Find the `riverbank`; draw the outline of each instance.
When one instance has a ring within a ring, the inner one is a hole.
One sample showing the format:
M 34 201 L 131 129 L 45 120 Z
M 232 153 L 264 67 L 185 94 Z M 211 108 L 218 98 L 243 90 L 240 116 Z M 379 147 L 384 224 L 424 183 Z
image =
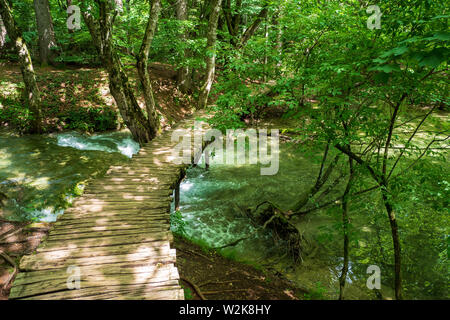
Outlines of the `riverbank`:
M 45 223 L 25 223 L 13 222 L 5 220 L 0 220 L 0 300 L 7 300 L 8 298 L 12 282 L 17 274 L 19 261 L 22 256 L 34 252 L 50 230 L 51 224 Z
M 183 287 L 185 291 L 185 299 L 190 299 L 199 300 L 203 299 L 224 300 L 295 300 L 303 298 L 306 291 L 296 287 L 292 282 L 281 277 L 281 275 L 268 270 L 260 269 L 226 258 L 214 251 L 206 251 L 201 247 L 186 240 L 175 236 L 174 247 L 177 251 L 177 267 L 179 271 Z
M 119 130 L 125 126 L 109 91 L 107 74 L 102 68 L 79 68 L 67 67 L 63 68 L 47 67 L 35 67 L 37 83 L 41 92 L 43 125 L 43 133 L 60 132 L 70 130 L 93 133 L 114 130 Z M 154 94 L 158 107 L 162 128 L 172 125 L 192 112 L 192 96 L 183 94 L 178 90 L 175 77 L 176 73 L 170 65 L 158 63 L 152 63 L 149 67 Z M 0 84 L 2 88 L 0 95 L 0 126 L 25 134 L 29 128 L 30 115 L 23 106 L 25 102 L 23 98 L 23 92 L 24 86 L 19 66 L 15 64 L 0 62 Z M 133 88 L 137 88 L 137 72 L 132 68 L 129 72 L 129 77 Z M 143 98 L 136 90 L 136 97 L 143 106 Z

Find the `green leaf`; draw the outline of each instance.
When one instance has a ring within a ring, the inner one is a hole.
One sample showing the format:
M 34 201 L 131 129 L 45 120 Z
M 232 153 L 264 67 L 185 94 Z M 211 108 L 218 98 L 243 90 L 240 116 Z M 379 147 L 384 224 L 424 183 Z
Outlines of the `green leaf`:
M 386 58 L 392 56 L 392 55 L 397 56 L 401 55 L 405 53 L 409 50 L 408 47 L 404 46 L 400 46 L 402 47 L 397 47 L 390 50 L 384 53 L 379 57 L 382 58 Z
M 374 67 L 369 69 L 369 71 L 382 71 L 385 73 L 390 73 L 394 71 L 395 72 L 400 71 L 400 67 L 398 65 L 394 65 L 386 64 L 388 65 L 378 66 Z
M 438 67 L 441 63 L 445 61 L 448 54 L 448 49 L 444 48 L 438 48 L 433 50 L 428 54 L 424 55 L 424 56 L 419 63 L 419 66 L 427 66 L 433 68 L 434 68 Z
M 433 38 L 437 40 L 448 41 L 450 40 L 450 32 L 444 31 L 440 31 L 442 32 L 438 32 L 434 34 Z

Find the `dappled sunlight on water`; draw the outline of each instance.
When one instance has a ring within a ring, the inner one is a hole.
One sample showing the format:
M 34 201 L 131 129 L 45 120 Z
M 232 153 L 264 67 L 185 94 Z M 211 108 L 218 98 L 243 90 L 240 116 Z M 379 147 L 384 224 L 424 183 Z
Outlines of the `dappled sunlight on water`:
M 105 173 L 110 165 L 127 163 L 129 158 L 139 151 L 139 145 L 133 141 L 129 132 L 114 132 L 89 136 L 73 132 L 42 136 L 30 135 L 19 137 L 6 133 L 0 133 L 0 192 L 7 196 L 6 205 L 1 214 L 5 218 L 16 220 L 34 220 L 50 222 L 55 221 L 56 217 L 64 212 L 64 208 L 83 190 L 85 181 L 91 178 L 98 177 Z
M 290 208 L 302 192 L 314 183 L 319 165 L 307 159 L 315 156 L 306 154 L 295 146 L 282 144 L 280 148 L 279 172 L 272 176 L 262 176 L 260 172 L 261 164 L 253 165 L 248 164 L 234 165 L 222 164 L 212 161 L 209 170 L 205 170 L 203 164 L 188 170 L 187 175 L 180 186 L 180 210 L 184 224 L 184 229 L 188 238 L 210 247 L 220 247 L 252 234 L 259 226 L 253 225 L 249 218 L 243 213 L 243 209 L 253 207 L 264 201 L 269 200 L 286 210 Z M 317 286 L 324 287 L 328 297 L 335 298 L 342 261 L 341 252 L 329 249 L 341 245 L 339 237 L 330 248 L 318 244 L 309 257 L 305 253 L 303 263 L 293 267 L 290 259 L 282 256 L 285 248 L 285 243 L 274 243 L 270 231 L 259 231 L 248 240 L 241 241 L 238 245 L 221 250 L 223 254 L 243 262 L 274 268 L 301 286 L 315 290 Z M 313 243 L 323 227 L 337 222 L 334 218 L 319 211 L 312 215 L 299 219 L 295 222 L 300 230 Z M 361 289 L 365 285 L 365 281 L 357 281 L 362 275 L 356 276 L 350 266 L 347 298 L 368 298 L 370 293 Z

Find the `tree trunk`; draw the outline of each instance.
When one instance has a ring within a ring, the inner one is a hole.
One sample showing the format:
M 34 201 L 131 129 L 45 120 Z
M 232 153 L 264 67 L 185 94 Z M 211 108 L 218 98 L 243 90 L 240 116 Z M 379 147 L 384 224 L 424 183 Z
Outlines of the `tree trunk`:
M 22 74 L 25 85 L 25 93 L 28 104 L 33 117 L 33 120 L 31 124 L 31 133 L 41 133 L 41 127 L 40 92 L 38 88 L 31 58 L 26 44 L 17 28 L 10 9 L 9 5 L 6 0 L 0 0 L 0 14 L 8 34 L 13 44 L 18 55 Z
M 177 82 L 179 87 L 182 92 L 186 93 L 191 90 L 192 83 L 192 77 L 189 66 L 183 66 L 177 70 Z M 188 15 L 187 0 L 178 0 L 176 10 L 177 19 L 181 21 L 185 21 L 188 19 Z M 182 42 L 186 42 L 188 37 L 188 32 L 183 28 L 183 32 L 180 39 Z M 185 48 L 184 53 L 184 57 L 185 59 L 191 55 L 190 50 Z
M 277 32 L 276 39 L 276 47 L 278 54 L 278 59 L 277 66 L 279 69 L 282 65 L 282 57 L 283 39 L 282 41 L 283 35 L 283 31 L 281 23 L 279 23 L 279 19 L 281 19 L 282 15 L 281 9 L 280 11 L 276 17 L 274 17 L 274 22 L 273 22 L 276 27 Z
M 55 52 L 53 50 L 57 47 L 56 43 L 54 30 L 48 0 L 34 0 L 34 5 L 36 16 L 36 20 L 39 39 L 39 53 L 40 61 L 42 65 L 47 65 L 53 62 L 55 56 Z
M 242 0 L 237 0 L 235 9 L 236 13 L 233 17 L 233 35 L 236 36 L 238 35 L 241 21 L 241 16 L 240 12 L 242 5 Z
M 292 209 L 292 214 L 298 214 L 302 208 L 304 208 L 311 198 L 319 192 L 324 185 L 328 180 L 332 173 L 340 157 L 339 153 L 328 166 L 323 174 L 323 166 L 324 166 L 328 151 L 326 150 L 324 153 L 322 165 L 316 182 L 312 188 L 308 191 L 302 194 L 297 202 Z
M 386 166 L 387 158 L 385 158 L 383 165 L 383 170 L 381 174 L 372 168 L 367 162 L 347 148 L 336 143 L 335 147 L 343 153 L 351 157 L 359 164 L 366 169 L 377 183 L 381 189 L 382 195 L 382 199 L 386 209 L 390 223 L 394 250 L 394 257 L 395 265 L 394 269 L 395 275 L 395 291 L 396 299 L 402 299 L 402 289 L 401 266 L 401 249 L 397 223 L 393 207 L 389 198 Z M 391 122 L 389 132 L 389 137 L 386 142 L 385 157 L 387 157 L 388 148 L 394 127 L 394 124 L 398 109 L 405 96 L 403 95 L 396 107 L 391 118 Z
M 7 33 L 6 28 L 1 17 L 0 18 L 0 49 L 1 49 L 5 46 L 6 42 L 6 37 Z
M 253 35 L 257 30 L 262 21 L 267 15 L 268 11 L 267 7 L 267 3 L 265 3 L 264 7 L 258 15 L 253 22 L 246 30 L 242 36 L 240 42 L 238 46 L 238 48 L 244 48 L 248 41 Z
M 103 0 L 97 0 L 99 8 L 99 21 L 97 22 L 89 12 L 83 10 L 83 17 L 89 29 L 93 42 L 97 49 L 102 62 L 108 73 L 110 91 L 115 100 L 121 115 L 125 123 L 132 134 L 134 139 L 141 144 L 148 142 L 154 137 L 154 130 L 142 111 L 138 103 L 119 58 L 115 52 L 112 41 L 112 29 L 113 17 L 111 14 L 111 2 Z
M 395 295 L 397 300 L 402 300 L 402 288 L 401 265 L 401 248 L 398 230 L 398 226 L 394 211 L 389 199 L 386 189 L 386 185 L 381 188 L 382 192 L 382 196 L 383 200 L 388 216 L 390 224 L 394 250 L 394 260 L 395 264 L 394 268 L 395 274 Z
M 269 34 L 269 28 L 267 16 L 267 11 L 266 13 L 265 20 L 264 33 L 265 37 L 264 56 L 264 69 L 263 80 L 265 84 L 267 82 L 268 68 L 268 53 L 267 55 L 268 50 Z
M 139 54 L 137 58 L 137 67 L 140 80 L 143 87 L 145 103 L 146 103 L 147 116 L 149 120 L 152 138 L 154 137 L 159 129 L 159 118 L 156 109 L 156 105 L 152 90 L 149 72 L 148 71 L 148 64 L 149 52 L 153 38 L 155 33 L 159 15 L 161 10 L 161 4 L 160 0 L 154 0 L 149 10 L 149 17 L 146 29 Z
M 212 11 L 210 15 L 208 27 L 207 37 L 206 58 L 206 74 L 204 82 L 200 91 L 199 99 L 198 104 L 198 108 L 202 109 L 206 107 L 214 78 L 215 70 L 215 62 L 216 54 L 215 50 L 217 35 L 217 29 L 218 21 L 221 5 L 222 0 L 213 0 L 212 7 Z
M 349 156 L 349 161 L 350 173 L 346 188 L 344 192 L 342 206 L 342 212 L 343 234 L 344 238 L 343 255 L 343 265 L 341 273 L 339 280 L 340 285 L 340 289 L 339 300 L 344 300 L 344 291 L 346 279 L 348 273 L 349 259 L 349 242 L 348 227 L 350 222 L 348 216 L 349 198 L 351 186 L 354 174 L 353 169 L 353 161 Z

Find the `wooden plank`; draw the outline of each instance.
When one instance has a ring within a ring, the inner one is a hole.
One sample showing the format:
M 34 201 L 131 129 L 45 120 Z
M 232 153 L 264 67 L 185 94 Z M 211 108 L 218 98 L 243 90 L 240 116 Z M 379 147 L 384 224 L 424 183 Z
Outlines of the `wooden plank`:
M 65 291 L 59 294 L 57 293 L 53 294 L 41 295 L 34 297 L 26 298 L 26 300 L 69 300 L 67 299 L 76 300 L 91 300 L 95 299 L 108 300 L 162 300 L 178 300 L 184 298 L 183 292 L 175 286 L 171 287 L 165 288 L 152 288 L 144 290 L 136 290 L 136 288 L 127 288 L 120 290 L 113 290 L 113 288 L 106 287 L 101 290 L 91 290 L 87 292 L 84 289 L 78 290 Z
M 57 299 L 81 299 L 79 298 L 91 299 L 90 297 L 95 296 L 106 291 L 110 294 L 116 293 L 119 296 L 126 297 L 129 292 L 133 291 L 137 293 L 147 294 L 151 295 L 153 292 L 155 297 L 162 296 L 168 296 L 166 295 L 158 295 L 158 292 L 169 290 L 179 290 L 178 280 L 168 280 L 163 282 L 139 284 L 109 285 L 95 286 L 71 290 L 66 287 L 57 287 L 52 290 L 44 291 L 43 294 L 35 293 L 31 294 L 27 294 L 26 289 L 21 287 L 20 289 L 12 291 L 13 295 L 13 298 L 37 299 L 44 300 L 48 299 L 52 300 Z
M 83 273 L 83 268 L 80 272 L 80 287 L 84 289 L 89 288 L 109 286 L 147 285 L 152 284 L 160 286 L 174 285 L 178 284 L 178 278 L 173 279 L 172 277 L 178 273 L 172 273 L 172 269 L 154 267 L 152 272 L 142 273 L 127 273 L 111 274 L 100 273 L 87 275 Z M 11 293 L 13 297 L 30 296 L 40 294 L 44 294 L 60 290 L 68 290 L 67 281 L 70 275 L 66 272 L 65 277 L 47 278 L 45 280 L 31 283 L 25 283 L 16 285 Z
M 43 252 L 62 252 L 66 251 L 68 255 L 72 252 L 77 252 L 77 250 L 81 250 L 85 249 L 94 252 L 99 251 L 103 251 L 108 247 L 122 246 L 133 245 L 145 245 L 149 243 L 153 245 L 162 247 L 166 245 L 168 241 L 170 242 L 173 237 L 170 233 L 167 239 L 151 239 L 147 241 L 142 237 L 136 237 L 136 240 L 132 238 L 128 239 L 114 243 L 111 241 L 107 244 L 102 245 L 104 246 L 99 246 L 94 243 L 85 243 L 81 244 L 65 243 L 62 244 L 58 242 L 45 242 L 42 246 L 38 247 L 35 254 Z
M 161 228 L 157 228 L 149 230 L 139 229 L 124 230 L 110 231 L 100 231 L 96 232 L 82 233 L 76 235 L 59 235 L 57 234 L 49 236 L 46 241 L 59 241 L 63 240 L 72 241 L 74 237 L 78 240 L 97 239 L 99 240 L 108 239 L 112 237 L 118 238 L 123 237 L 139 235 L 164 235 L 165 231 L 169 230 L 169 225 L 165 230 Z
M 71 220 L 78 217 L 81 218 L 90 218 L 95 219 L 96 217 L 100 218 L 109 217 L 126 217 L 130 218 L 134 217 L 139 218 L 151 218 L 160 216 L 168 214 L 169 208 L 167 205 L 161 207 L 151 208 L 145 205 L 143 205 L 138 208 L 125 209 L 121 208 L 110 208 L 104 209 L 102 206 L 99 210 L 95 211 L 79 210 L 81 209 L 74 207 L 67 209 L 64 215 L 60 216 L 57 221 Z M 93 210 L 96 208 L 91 208 Z
M 168 187 L 166 188 L 162 188 L 156 185 L 139 185 L 135 187 L 126 186 L 118 185 L 105 186 L 99 185 L 101 186 L 97 186 L 89 187 L 85 189 L 86 194 L 92 193 L 97 194 L 107 193 L 112 192 L 121 192 L 134 194 L 139 195 L 142 193 L 147 194 L 145 193 L 153 194 L 170 195 L 172 190 Z
M 42 252 L 45 251 L 52 251 L 56 248 L 62 250 L 65 248 L 69 249 L 80 248 L 90 248 L 107 246 L 111 246 L 121 244 L 143 243 L 150 242 L 170 241 L 170 232 L 163 232 L 156 234 L 141 234 L 122 236 L 124 235 L 117 236 L 105 237 L 97 239 L 75 239 L 69 240 L 62 242 L 58 240 L 54 241 L 52 237 L 47 238 L 41 246 L 37 250 Z
M 131 255 L 138 252 L 154 252 L 155 254 L 172 252 L 168 241 L 158 242 L 140 244 L 131 244 L 110 246 L 90 248 L 77 248 L 65 250 L 60 250 L 41 252 L 26 256 L 22 261 L 49 260 L 53 259 L 57 260 L 64 259 L 86 258 L 100 256 L 116 255 L 127 254 Z
M 79 238 L 80 236 L 84 236 L 88 234 L 93 234 L 93 236 L 97 236 L 101 237 L 107 235 L 131 234 L 142 233 L 146 233 L 159 232 L 168 230 L 170 226 L 166 224 L 135 225 L 129 225 L 121 224 L 123 225 L 111 226 L 101 226 L 69 228 L 56 228 L 52 229 L 49 233 L 51 237 L 58 236 L 68 235 Z
M 87 211 L 94 212 L 106 211 L 123 210 L 129 210 L 136 209 L 147 210 L 164 208 L 168 208 L 171 201 L 172 200 L 168 199 L 160 202 L 153 201 L 151 202 L 149 201 L 134 203 L 133 202 L 111 203 L 99 201 L 95 201 L 91 203 L 77 204 L 77 207 L 72 207 L 71 212 L 89 212 Z
M 105 176 L 88 184 L 84 195 L 73 202 L 73 207 L 67 209 L 64 215 L 58 218 L 45 241 L 37 248 L 36 253 L 22 257 L 20 264 L 21 273 L 17 276 L 12 288 L 10 298 L 39 299 L 184 299 L 184 293 L 178 282 L 179 277 L 178 270 L 174 265 L 176 261 L 176 251 L 170 248 L 174 238 L 170 230 L 170 204 L 172 200 L 173 189 L 184 175 L 188 164 L 175 164 L 173 149 L 177 143 L 171 141 L 171 133 L 168 131 L 141 148 L 140 152 L 125 164 L 118 166 L 111 166 Z M 81 273 L 81 290 L 67 290 L 67 266 L 79 266 Z M 177 128 L 192 127 L 192 120 L 181 121 Z M 200 149 L 193 145 L 189 148 L 194 156 Z
M 89 276 L 108 275 L 133 274 L 137 276 L 143 275 L 152 274 L 156 271 L 166 270 L 170 271 L 170 279 L 174 280 L 179 279 L 178 269 L 174 265 L 175 264 L 170 264 L 160 265 L 128 266 L 79 266 L 79 269 L 81 277 Z M 37 283 L 54 280 L 55 279 L 67 279 L 69 275 L 66 269 L 63 268 L 55 270 L 42 270 L 19 273 L 14 282 L 15 285 L 23 285 Z
M 161 252 L 161 254 L 156 256 L 154 252 L 148 252 L 132 254 L 125 254 L 109 255 L 93 257 L 83 257 L 62 259 L 54 261 L 49 261 L 40 259 L 38 260 L 33 259 L 33 256 L 25 256 L 25 259 L 21 259 L 20 266 L 20 270 L 31 271 L 65 268 L 70 266 L 105 265 L 110 265 L 119 266 L 124 265 L 128 266 L 151 265 L 172 263 L 176 263 L 176 252 L 171 249 L 166 252 Z
M 97 231 L 100 231 L 100 228 L 108 228 L 108 230 L 114 230 L 109 228 L 110 227 L 115 228 L 119 226 L 129 227 L 136 226 L 167 226 L 170 219 L 169 215 L 165 215 L 160 218 L 153 216 L 152 219 L 131 219 L 127 218 L 119 219 L 114 220 L 109 218 L 103 219 L 98 218 L 89 220 L 88 219 L 66 220 L 62 223 L 61 221 L 54 223 L 52 230 L 63 230 L 77 228 L 83 229 L 84 228 L 98 228 Z
M 106 195 L 92 195 L 88 194 L 88 195 L 81 197 L 73 202 L 73 206 L 79 206 L 96 204 L 113 205 L 121 205 L 136 206 L 138 202 L 155 204 L 164 203 L 168 201 L 170 202 L 172 199 L 171 197 L 155 196 L 145 196 L 141 195 L 139 196 L 127 195 L 125 194 L 121 196 L 115 195 L 110 196 Z

